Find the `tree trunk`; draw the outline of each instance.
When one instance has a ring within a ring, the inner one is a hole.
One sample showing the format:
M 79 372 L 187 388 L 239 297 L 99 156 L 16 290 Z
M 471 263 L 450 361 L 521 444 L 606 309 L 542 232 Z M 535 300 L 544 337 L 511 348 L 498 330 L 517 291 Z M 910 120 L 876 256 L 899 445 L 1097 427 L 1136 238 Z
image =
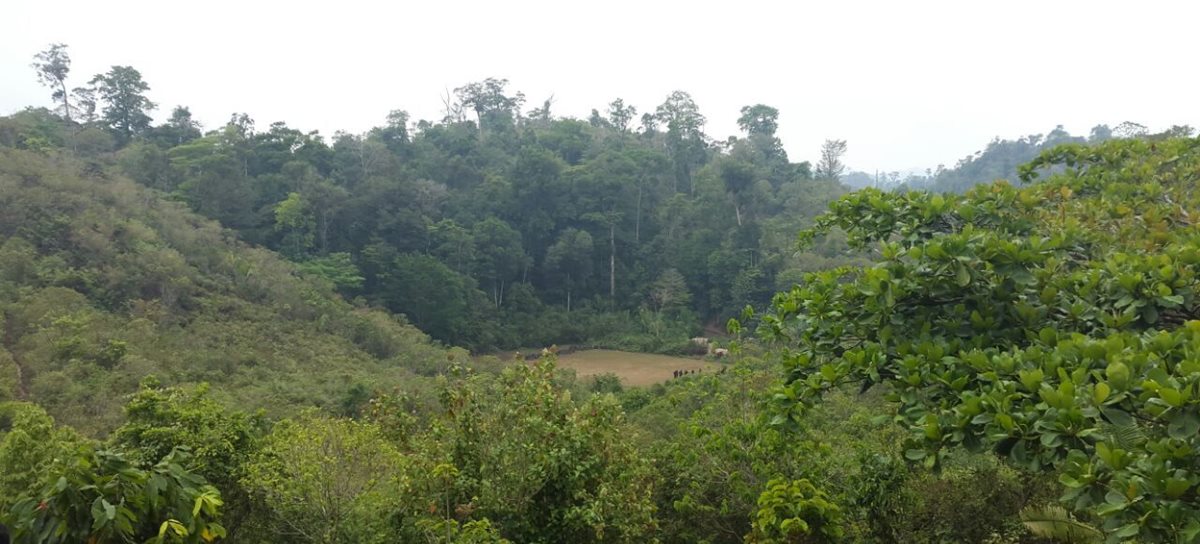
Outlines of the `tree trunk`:
M 640 216 L 642 196 L 643 186 L 642 188 L 642 183 L 639 179 L 635 218 L 635 243 L 640 244 Z
M 69 103 L 69 94 L 65 85 L 65 80 L 59 80 L 60 90 L 63 94 L 64 115 L 67 121 L 70 122 L 72 121 L 71 113 L 71 109 Z
M 320 251 L 322 255 L 326 255 L 328 252 L 327 244 L 328 224 L 328 210 L 321 210 L 319 217 L 320 224 L 319 228 L 320 246 Z
M 367 176 L 365 145 L 365 140 L 359 137 L 358 146 L 358 151 L 360 162 L 361 177 L 360 182 L 365 180 Z
M 740 207 L 736 201 L 734 203 L 736 217 L 738 226 L 742 226 L 742 217 L 740 211 Z
M 610 223 L 610 301 L 615 301 L 615 223 Z

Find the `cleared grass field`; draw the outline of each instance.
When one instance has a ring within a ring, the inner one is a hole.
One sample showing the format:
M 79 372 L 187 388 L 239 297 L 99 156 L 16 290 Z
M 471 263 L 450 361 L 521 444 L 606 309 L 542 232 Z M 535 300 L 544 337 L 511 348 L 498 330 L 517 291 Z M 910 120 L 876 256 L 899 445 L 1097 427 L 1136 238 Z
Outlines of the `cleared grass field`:
M 625 386 L 645 386 L 672 380 L 674 370 L 698 370 L 698 374 L 718 372 L 723 364 L 698 359 L 652 354 L 636 353 L 598 349 L 581 351 L 559 356 L 558 363 L 560 367 L 573 369 L 581 380 L 600 374 L 611 373 L 619 377 Z

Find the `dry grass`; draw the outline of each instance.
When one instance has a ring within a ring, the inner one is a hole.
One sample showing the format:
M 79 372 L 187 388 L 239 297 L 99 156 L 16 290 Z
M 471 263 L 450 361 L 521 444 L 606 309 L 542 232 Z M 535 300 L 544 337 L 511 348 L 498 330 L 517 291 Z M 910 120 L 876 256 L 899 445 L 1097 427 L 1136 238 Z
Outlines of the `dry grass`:
M 596 349 L 576 352 L 558 357 L 558 365 L 562 368 L 573 369 L 581 380 L 600 374 L 609 373 L 617 375 L 625 386 L 646 386 L 671 380 L 675 370 L 697 370 L 698 374 L 718 372 L 723 364 L 698 359 L 652 354 L 636 353 Z

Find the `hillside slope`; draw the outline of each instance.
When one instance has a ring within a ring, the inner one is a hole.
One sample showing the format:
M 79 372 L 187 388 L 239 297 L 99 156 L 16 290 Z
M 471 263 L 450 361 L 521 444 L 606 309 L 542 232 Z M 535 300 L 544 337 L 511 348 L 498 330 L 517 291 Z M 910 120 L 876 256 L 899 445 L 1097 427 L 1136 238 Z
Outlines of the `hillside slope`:
M 150 374 L 165 383 L 212 382 L 219 398 L 246 409 L 264 408 L 273 415 L 304 406 L 332 406 L 362 391 L 362 385 L 386 386 L 446 363 L 447 354 L 415 328 L 381 312 L 352 306 L 335 295 L 331 286 L 297 275 L 295 267 L 272 252 L 247 246 L 217 224 L 129 180 L 108 173 L 104 167 L 59 154 L 0 148 L 0 399 L 19 398 L 38 402 L 60 421 L 92 433 L 102 433 L 119 421 L 123 396 Z

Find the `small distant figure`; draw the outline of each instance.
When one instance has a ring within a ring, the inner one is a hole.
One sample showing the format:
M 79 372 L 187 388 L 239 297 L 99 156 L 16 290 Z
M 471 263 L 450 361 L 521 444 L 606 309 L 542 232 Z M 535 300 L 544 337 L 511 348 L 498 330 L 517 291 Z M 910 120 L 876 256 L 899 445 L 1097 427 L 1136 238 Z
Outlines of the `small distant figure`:
M 713 354 L 718 358 L 723 358 L 728 356 L 729 350 L 726 348 L 717 348 L 713 350 Z
M 679 372 L 678 370 L 674 370 L 673 373 L 673 379 L 678 378 L 679 376 Z

